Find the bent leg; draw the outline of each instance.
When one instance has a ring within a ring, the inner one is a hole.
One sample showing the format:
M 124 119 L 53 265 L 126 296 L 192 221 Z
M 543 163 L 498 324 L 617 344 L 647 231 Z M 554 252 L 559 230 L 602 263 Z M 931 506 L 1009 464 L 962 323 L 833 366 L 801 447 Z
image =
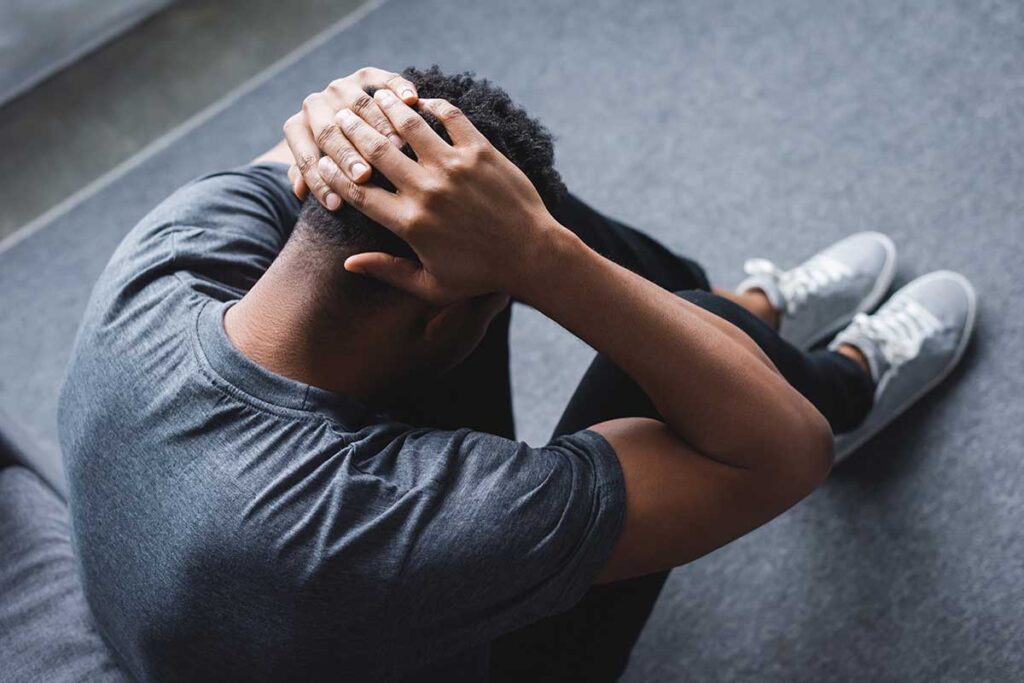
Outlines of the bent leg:
M 678 255 L 651 237 L 620 222 L 603 215 L 573 195 L 568 195 L 552 213 L 559 223 L 574 233 L 586 244 L 604 257 L 658 285 L 670 291 L 694 290 L 710 290 L 710 284 L 702 267 L 691 259 Z
M 680 292 L 680 296 L 730 322 L 746 333 L 765 352 L 788 382 L 815 406 L 827 420 L 836 434 L 851 430 L 864 419 L 873 404 L 874 387 L 871 378 L 859 364 L 842 354 L 826 350 L 804 352 L 786 342 L 766 323 L 739 305 L 719 296 L 701 291 Z M 556 436 L 578 430 L 601 421 L 623 417 L 659 417 L 654 407 L 638 385 L 626 374 L 605 358 L 597 356 L 570 401 L 556 429 Z
M 537 681 L 615 681 L 625 669 L 632 649 L 669 574 L 664 572 L 593 587 L 574 608 L 498 639 L 492 648 L 492 681 L 532 680 Z M 822 412 L 837 433 L 856 426 L 870 411 L 874 390 L 870 376 L 850 358 L 828 351 L 804 353 L 782 340 L 771 327 L 738 304 L 704 291 L 687 291 L 680 296 L 738 326 L 758 344 L 787 380 Z M 661 417 L 639 386 L 623 371 L 599 354 L 584 376 L 556 428 L 555 436 L 575 432 L 600 422 L 623 417 Z

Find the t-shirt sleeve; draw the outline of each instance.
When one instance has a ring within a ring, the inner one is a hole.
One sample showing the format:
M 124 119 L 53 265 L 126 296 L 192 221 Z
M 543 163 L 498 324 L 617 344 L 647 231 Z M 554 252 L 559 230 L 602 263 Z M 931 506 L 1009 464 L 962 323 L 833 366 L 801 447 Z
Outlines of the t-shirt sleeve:
M 598 434 L 586 430 L 559 438 L 541 449 L 482 433 L 462 430 L 455 432 L 430 432 L 407 441 L 405 450 L 436 454 L 424 483 L 410 491 L 414 513 L 405 521 L 404 555 L 401 572 L 395 579 L 393 606 L 402 617 L 393 626 L 398 658 L 432 659 L 487 641 L 572 606 L 582 597 L 609 556 L 620 534 L 625 512 L 624 484 L 619 462 L 610 445 Z
M 200 177 L 178 190 L 150 211 L 125 238 L 113 256 L 101 282 L 112 288 L 111 294 L 121 297 L 127 292 L 141 292 L 152 282 L 168 276 L 183 278 L 193 286 L 218 299 L 238 298 L 251 288 L 282 249 L 296 222 L 302 204 L 291 192 L 284 164 L 269 163 L 249 165 Z

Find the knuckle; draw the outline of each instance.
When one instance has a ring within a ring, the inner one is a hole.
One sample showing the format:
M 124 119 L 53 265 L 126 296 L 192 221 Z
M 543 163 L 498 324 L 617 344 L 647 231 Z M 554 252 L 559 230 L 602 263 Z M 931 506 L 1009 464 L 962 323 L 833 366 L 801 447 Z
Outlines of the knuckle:
M 354 136 L 361 126 L 361 121 L 356 117 L 348 117 L 340 126 L 340 130 L 346 134 L 350 138 Z
M 341 166 L 348 167 L 357 162 L 361 162 L 362 160 L 355 150 L 347 146 L 340 148 L 338 161 Z
M 463 176 L 470 168 L 472 164 L 472 160 L 467 158 L 468 155 L 457 154 L 451 156 L 444 161 L 442 167 L 448 176 Z
M 483 143 L 475 143 L 465 148 L 466 152 L 474 165 L 481 163 L 488 163 L 494 161 L 497 151 L 492 145 Z
M 420 228 L 427 224 L 429 219 L 429 214 L 422 206 L 416 205 L 408 212 L 407 221 L 410 226 L 414 228 Z
M 329 191 L 330 187 L 335 185 L 339 182 L 337 167 L 332 167 L 320 172 L 322 179 L 326 185 L 322 188 L 322 192 L 325 194 Z
M 357 209 L 365 206 L 366 200 L 366 194 L 363 187 L 348 180 L 345 184 L 345 191 L 346 201 L 352 206 Z
M 443 102 L 439 104 L 437 111 L 437 116 L 444 121 L 452 121 L 460 118 L 463 116 L 461 109 L 450 103 L 446 102 Z
M 365 151 L 367 156 L 370 161 L 376 161 L 382 158 L 389 150 L 391 144 L 386 138 L 378 137 L 372 140 L 374 141 L 368 143 Z
M 322 96 L 321 92 L 315 92 L 311 93 L 304 98 L 302 103 L 304 111 L 305 110 L 312 106 L 316 105 Z
M 444 198 L 449 186 L 445 179 L 438 178 L 432 178 L 423 181 L 419 189 L 421 193 L 421 202 L 424 207 L 428 209 L 433 209 L 444 203 Z
M 420 179 L 416 187 L 423 196 L 424 200 L 429 200 L 442 190 L 442 179 L 436 174 L 431 174 Z
M 364 92 L 353 101 L 350 108 L 353 112 L 360 116 L 364 115 L 373 108 L 374 100 Z
M 406 237 L 413 237 L 420 232 L 427 223 L 428 219 L 428 213 L 421 207 L 415 206 L 405 212 L 400 221 L 406 233 Z
M 361 80 L 365 80 L 371 78 L 374 72 L 373 67 L 362 67 L 356 71 L 353 75 Z
M 333 125 L 328 125 L 316 132 L 314 139 L 320 148 L 325 150 L 329 147 L 337 144 L 340 133 L 339 129 Z
M 404 118 L 398 122 L 397 126 L 399 130 L 399 133 L 417 133 L 425 123 L 421 116 L 413 115 Z
M 301 173 L 305 176 L 317 165 L 318 159 L 314 154 L 302 154 L 296 160 L 296 164 Z
M 287 133 L 287 132 L 291 131 L 300 126 L 303 119 L 302 113 L 296 113 L 285 120 L 283 127 L 283 131 Z

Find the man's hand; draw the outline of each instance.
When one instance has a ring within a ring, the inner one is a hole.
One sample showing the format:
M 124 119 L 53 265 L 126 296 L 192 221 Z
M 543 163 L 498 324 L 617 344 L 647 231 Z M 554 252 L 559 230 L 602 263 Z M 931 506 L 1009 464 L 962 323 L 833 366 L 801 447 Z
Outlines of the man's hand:
M 397 192 L 358 183 L 327 156 L 319 160 L 320 176 L 343 200 L 407 241 L 420 259 L 420 263 L 380 253 L 363 253 L 348 258 L 345 269 L 379 279 L 432 303 L 441 304 L 495 291 L 517 295 L 528 262 L 553 241 L 547 238 L 568 232 L 553 220 L 529 179 L 491 144 L 456 107 L 443 100 L 420 99 L 420 109 L 431 113 L 445 126 L 453 144 L 442 139 L 420 115 L 388 90 L 379 90 L 373 98 L 392 126 L 413 149 L 419 161 L 414 161 L 389 142 L 388 138 L 347 107 L 337 114 L 338 125 L 360 154 L 393 183 Z
M 342 199 L 321 179 L 317 163 L 323 154 L 332 159 L 353 182 L 363 182 L 370 177 L 370 166 L 340 131 L 335 120 L 335 113 L 344 108 L 354 111 L 383 136 L 389 138 L 396 147 L 401 147 L 402 141 L 389 120 L 366 92 L 367 88 L 388 89 L 408 104 L 416 104 L 418 97 L 414 84 L 394 73 L 371 67 L 366 67 L 346 77 L 333 81 L 322 91 L 310 94 L 303 102 L 302 109 L 284 123 L 285 139 L 296 163 L 288 170 L 295 194 L 302 199 L 310 189 L 326 208 L 333 211 L 340 207 Z

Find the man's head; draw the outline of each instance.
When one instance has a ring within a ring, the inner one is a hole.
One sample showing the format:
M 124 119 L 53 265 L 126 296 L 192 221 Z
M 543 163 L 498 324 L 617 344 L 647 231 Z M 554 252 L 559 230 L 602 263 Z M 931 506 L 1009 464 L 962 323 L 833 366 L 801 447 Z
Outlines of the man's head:
M 470 352 L 482 337 L 490 321 L 503 306 L 501 297 L 482 297 L 437 308 L 372 279 L 345 271 L 342 265 L 347 257 L 361 252 L 383 252 L 414 259 L 415 255 L 407 244 L 385 228 L 349 206 L 330 212 L 310 195 L 304 204 L 289 247 L 316 262 L 336 264 L 323 284 L 326 290 L 317 295 L 330 302 L 337 302 L 339 311 L 348 317 L 375 317 L 380 319 L 411 318 L 423 321 L 422 362 L 437 366 L 452 365 Z M 457 106 L 487 139 L 529 178 L 546 204 L 552 208 L 566 190 L 553 164 L 554 156 L 551 136 L 543 126 L 513 103 L 507 93 L 483 79 L 477 79 L 471 74 L 444 74 L 436 66 L 424 71 L 413 68 L 406 69 L 402 75 L 415 84 L 420 98 L 442 98 Z M 369 182 L 391 190 L 395 188 L 375 169 Z M 449 140 L 443 126 L 428 114 L 423 117 L 444 139 Z M 416 157 L 407 144 L 403 150 L 410 157 Z

